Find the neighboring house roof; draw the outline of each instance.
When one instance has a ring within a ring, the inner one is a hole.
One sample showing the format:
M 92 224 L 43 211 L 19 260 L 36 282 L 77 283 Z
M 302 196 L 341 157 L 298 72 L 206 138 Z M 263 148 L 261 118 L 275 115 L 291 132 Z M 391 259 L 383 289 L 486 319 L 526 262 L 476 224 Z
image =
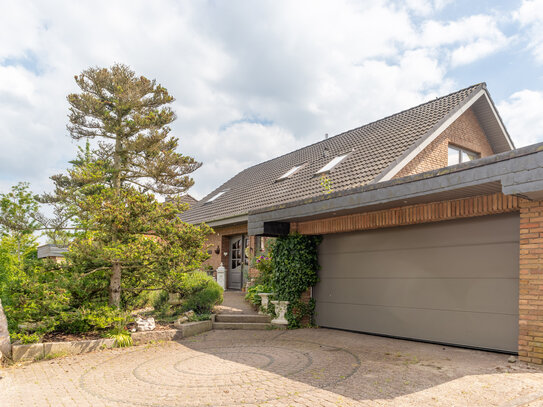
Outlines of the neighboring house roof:
M 486 85 L 482 83 L 461 90 L 308 146 L 244 170 L 213 191 L 182 215 L 183 220 L 192 223 L 206 222 L 214 226 L 244 221 L 249 210 L 322 195 L 324 191 L 318 171 L 334 158 L 348 153 L 347 157 L 329 172 L 332 191 L 340 191 L 391 178 L 468 108 L 473 107 L 495 153 L 507 151 L 514 148 L 486 90 Z M 294 167 L 302 165 L 293 175 L 282 180 L 277 179 Z
M 66 246 L 58 246 L 51 244 L 44 244 L 46 245 L 42 245 L 37 248 L 37 255 L 38 259 L 42 258 L 53 257 L 60 257 L 64 256 L 64 253 L 68 251 L 68 247 Z
M 196 203 L 199 201 L 193 197 L 189 194 L 185 194 L 180 197 L 181 198 L 181 202 L 186 203 L 188 203 L 191 207 Z

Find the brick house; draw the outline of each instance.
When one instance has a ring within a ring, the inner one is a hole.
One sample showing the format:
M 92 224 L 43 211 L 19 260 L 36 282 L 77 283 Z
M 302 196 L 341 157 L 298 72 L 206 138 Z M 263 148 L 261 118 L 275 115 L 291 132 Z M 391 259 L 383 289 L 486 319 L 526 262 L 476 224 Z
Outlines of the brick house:
M 478 84 L 338 135 L 244 170 L 195 204 L 183 217 L 191 223 L 208 222 L 216 232 L 209 240 L 213 247 L 210 263 L 215 269 L 222 261 L 227 268 L 228 289 L 240 289 L 243 283 L 242 266 L 245 261 L 245 247 L 254 252 L 263 237 L 283 235 L 292 232 L 324 236 L 319 250 L 320 280 L 310 293 L 316 301 L 316 324 L 326 327 L 519 354 L 522 360 L 543 364 L 543 145 L 515 149 L 484 84 Z

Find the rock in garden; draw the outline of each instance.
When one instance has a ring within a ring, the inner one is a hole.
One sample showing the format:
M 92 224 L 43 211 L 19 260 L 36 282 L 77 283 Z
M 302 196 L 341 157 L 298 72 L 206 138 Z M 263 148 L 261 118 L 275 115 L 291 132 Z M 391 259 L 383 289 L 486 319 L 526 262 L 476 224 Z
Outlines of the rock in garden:
M 185 316 L 181 316 L 174 324 L 174 327 L 179 328 L 184 323 L 188 322 L 189 318 Z
M 195 316 L 195 312 L 192 310 L 188 310 L 190 311 L 185 312 L 183 315 L 190 319 L 191 318 Z
M 151 317 L 146 319 L 140 318 L 136 318 L 135 321 L 136 325 L 136 329 L 138 332 L 145 331 L 150 331 L 155 329 L 155 321 L 153 317 Z
M 508 362 L 510 363 L 514 363 L 518 360 L 514 357 L 516 356 L 511 356 L 508 358 Z
M 0 355 L 6 355 L 4 356 L 11 357 L 11 344 L 8 329 L 7 319 L 4 313 L 1 301 L 0 299 Z

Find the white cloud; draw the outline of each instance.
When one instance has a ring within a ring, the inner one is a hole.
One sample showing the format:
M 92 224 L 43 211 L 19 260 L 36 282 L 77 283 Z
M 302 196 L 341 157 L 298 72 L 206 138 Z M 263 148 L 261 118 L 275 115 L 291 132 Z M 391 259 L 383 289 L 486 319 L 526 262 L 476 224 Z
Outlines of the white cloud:
M 233 175 L 251 166 L 294 150 L 304 145 L 303 140 L 298 140 L 287 130 L 275 125 L 264 125 L 259 123 L 239 122 L 217 132 L 202 133 L 197 137 L 189 139 L 185 146 L 190 150 L 199 151 L 199 157 L 205 164 L 195 173 L 200 178 L 212 181 L 208 190 L 196 189 L 190 193 L 199 199 L 221 184 L 225 182 Z M 205 145 L 198 141 L 204 139 Z M 250 194 L 251 190 L 246 192 Z
M 408 9 L 419 15 L 427 16 L 433 13 L 442 9 L 453 0 L 406 0 L 405 4 Z
M 454 47 L 449 53 L 452 67 L 468 64 L 476 60 L 481 59 L 505 47 L 509 43 L 509 39 L 504 35 L 498 26 L 498 17 L 489 15 L 473 15 L 454 21 L 443 22 L 430 20 L 424 23 L 420 32 L 420 36 L 417 40 L 417 42 L 426 46 L 434 48 L 446 46 Z
M 536 59 L 541 63 L 543 63 L 543 0 L 523 0 L 521 7 L 514 13 L 514 17 L 521 25 L 527 29 L 527 31 L 525 35 L 528 40 L 529 47 L 532 51 Z
M 180 150 L 205 163 L 194 175 L 197 184 L 190 192 L 197 196 L 203 196 L 243 168 L 322 138 L 325 133 L 336 134 L 453 90 L 458 86 L 447 74 L 449 66 L 464 64 L 485 56 L 505 46 L 507 41 L 494 17 L 481 15 L 437 22 L 431 20 L 432 14 L 446 6 L 447 0 L 413 0 L 407 5 L 380 0 L 357 1 L 347 0 L 328 1 L 320 0 L 280 1 L 276 0 L 212 2 L 165 0 L 155 7 L 144 1 L 112 1 L 74 2 L 57 0 L 48 2 L 9 1 L 0 16 L 0 38 L 9 40 L 0 42 L 0 129 L 3 145 L 0 151 L 0 188 L 23 179 L 32 181 L 38 190 L 46 189 L 46 177 L 66 166 L 77 148 L 65 131 L 67 110 L 66 94 L 77 91 L 72 76 L 91 66 L 109 66 L 115 62 L 127 63 L 139 74 L 158 79 L 177 99 L 173 106 L 178 116 L 171 133 L 180 137 Z
M 511 95 L 509 98 L 498 105 L 498 109 L 514 142 L 516 147 L 520 147 L 536 143 L 543 142 L 543 92 L 539 92 L 530 90 L 522 90 Z

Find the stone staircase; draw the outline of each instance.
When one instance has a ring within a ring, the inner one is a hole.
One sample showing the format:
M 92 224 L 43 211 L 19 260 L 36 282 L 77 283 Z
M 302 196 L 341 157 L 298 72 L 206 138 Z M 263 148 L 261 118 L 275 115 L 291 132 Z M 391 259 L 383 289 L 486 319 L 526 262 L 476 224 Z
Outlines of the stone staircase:
M 268 315 L 248 314 L 217 314 L 213 323 L 213 329 L 220 330 L 224 330 L 228 329 L 235 330 L 262 330 L 271 329 L 272 325 L 270 322 L 270 318 Z

